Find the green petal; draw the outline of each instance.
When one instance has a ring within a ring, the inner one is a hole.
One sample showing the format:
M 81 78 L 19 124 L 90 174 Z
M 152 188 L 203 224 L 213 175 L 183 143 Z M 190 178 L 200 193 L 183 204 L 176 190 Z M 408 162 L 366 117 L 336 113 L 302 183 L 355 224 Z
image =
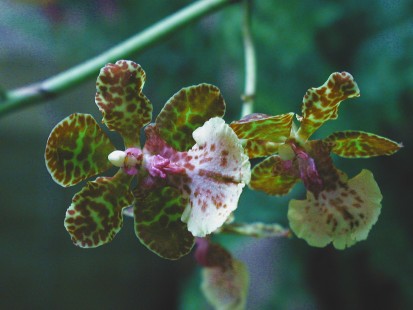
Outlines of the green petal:
M 215 309 L 222 310 L 241 310 L 245 308 L 249 283 L 249 275 L 245 264 L 236 259 L 232 259 L 232 262 L 229 268 L 213 267 L 207 267 L 202 269 L 202 281 L 201 288 L 207 300 Z
M 294 113 L 290 113 L 274 116 L 270 116 L 268 115 L 255 113 L 255 114 L 248 115 L 239 121 L 233 122 L 230 125 L 231 127 L 240 139 L 258 140 L 262 140 L 274 142 L 284 142 L 290 135 Z
M 206 121 L 215 116 L 222 117 L 225 112 L 225 103 L 219 89 L 213 85 L 205 84 L 188 87 L 182 89 L 172 97 L 168 101 L 156 119 L 156 125 L 162 138 L 171 146 L 176 150 L 181 151 L 186 151 L 193 146 L 195 142 L 192 137 L 192 132 L 197 128 L 203 125 Z
M 252 169 L 251 180 L 249 185 L 251 189 L 263 191 L 268 194 L 273 195 L 284 195 L 288 193 L 299 179 L 291 170 L 287 170 L 283 165 L 283 162 L 279 156 L 275 155 L 267 158 L 258 164 Z
M 335 190 L 326 190 L 320 193 L 317 198 L 310 192 L 307 192 L 307 200 L 291 200 L 289 206 L 288 217 L 292 231 L 300 238 L 306 240 L 309 245 L 317 247 L 323 247 L 332 242 L 335 248 L 342 249 L 351 246 L 357 242 L 366 239 L 370 230 L 377 220 L 380 213 L 382 196 L 379 188 L 371 172 L 367 170 L 362 170 L 360 174 L 347 182 L 343 176 Z
M 45 154 L 45 160 L 47 168 L 53 179 L 59 184 L 65 187 L 74 185 L 90 177 L 98 174 L 112 167 L 107 157 L 115 148 L 107 136 L 101 129 L 92 116 L 88 114 L 75 113 L 65 118 L 54 127 L 51 132 L 46 145 Z
M 391 155 L 398 151 L 402 146 L 401 144 L 380 136 L 370 133 L 358 131 L 343 131 L 334 133 L 325 139 L 326 142 L 331 142 L 333 146 L 332 151 L 339 156 L 351 158 L 365 158 L 384 155 Z
M 151 121 L 152 115 L 152 105 L 142 92 L 146 77 L 146 74 L 140 66 L 132 61 L 121 60 L 113 64 L 108 64 L 104 67 L 101 70 L 96 83 L 97 91 L 95 99 L 96 103 L 103 115 L 103 121 L 110 130 L 119 132 L 124 139 L 126 148 L 131 147 L 139 147 L 140 129 Z
M 338 110 L 340 103 L 344 100 L 349 98 L 358 97 L 360 94 L 358 87 L 351 74 L 345 72 L 331 74 L 327 81 L 321 86 L 317 88 L 312 88 L 308 90 L 303 99 L 301 125 L 297 133 L 298 138 L 302 142 L 306 141 L 319 127 L 327 121 L 338 117 Z
M 133 202 L 133 196 L 129 189 L 129 185 L 132 177 L 119 170 L 117 174 L 112 178 L 106 177 L 100 177 L 92 182 L 88 182 L 86 186 L 78 193 L 73 197 L 71 205 L 66 212 L 65 225 L 66 229 L 71 236 L 73 242 L 78 246 L 85 248 L 92 248 L 102 245 L 111 241 L 121 228 L 123 223 L 122 210 Z
M 189 253 L 193 246 L 194 242 L 194 238 L 191 233 L 187 231 L 187 225 L 181 221 L 181 215 L 188 200 L 182 197 L 180 190 L 170 187 L 164 187 L 149 191 L 141 190 L 136 190 L 134 194 L 136 199 L 134 208 L 135 224 L 135 232 L 140 241 L 149 249 L 161 257 L 175 260 Z

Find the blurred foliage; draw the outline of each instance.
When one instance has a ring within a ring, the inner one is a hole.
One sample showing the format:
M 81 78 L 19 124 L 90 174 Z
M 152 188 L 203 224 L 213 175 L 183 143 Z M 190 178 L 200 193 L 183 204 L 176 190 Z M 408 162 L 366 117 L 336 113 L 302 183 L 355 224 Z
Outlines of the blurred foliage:
M 338 167 L 354 175 L 364 168 L 372 169 L 384 196 L 382 214 L 367 240 L 345 251 L 311 248 L 301 240 L 260 240 L 223 236 L 218 238 L 240 259 L 246 262 L 251 274 L 248 309 L 413 309 L 413 266 L 411 188 L 413 142 L 413 2 L 408 0 L 361 0 L 265 1 L 255 0 L 254 5 L 253 28 L 258 60 L 258 84 L 255 111 L 274 115 L 291 111 L 299 112 L 302 97 L 308 88 L 321 85 L 332 71 L 345 71 L 353 74 L 361 90 L 361 98 L 342 103 L 339 120 L 327 124 L 316 134 L 320 137 L 337 130 L 355 129 L 373 132 L 404 143 L 405 148 L 393 157 L 353 161 L 335 158 Z M 82 250 L 73 246 L 63 226 L 63 218 L 70 199 L 79 188 L 64 191 L 53 182 L 45 169 L 43 155 L 45 142 L 52 127 L 66 115 L 75 112 L 92 113 L 97 119 L 101 118 L 94 105 L 94 80 L 46 104 L 12 114 L 0 120 L 1 178 L 0 204 L 2 213 L 0 231 L 0 308 L 9 309 L 116 309 L 130 307 L 140 309 L 208 309 L 199 289 L 199 271 L 190 255 L 177 262 L 163 261 L 145 249 L 133 235 L 132 222 L 126 220 L 124 229 L 110 244 L 96 250 Z M 80 0 L 28 1 L 0 0 L 0 87 L 10 89 L 46 78 L 99 53 L 191 2 L 187 1 Z M 141 64 L 147 73 L 146 94 L 154 104 L 156 114 L 167 99 L 182 87 L 203 82 L 215 84 L 221 89 L 228 106 L 225 120 L 230 121 L 239 118 L 244 77 L 240 6 L 235 5 L 182 30 L 164 42 L 131 59 Z M 288 197 L 278 198 L 246 190 L 236 213 L 238 220 L 287 223 L 286 216 Z M 302 197 L 304 191 L 298 187 L 290 196 Z

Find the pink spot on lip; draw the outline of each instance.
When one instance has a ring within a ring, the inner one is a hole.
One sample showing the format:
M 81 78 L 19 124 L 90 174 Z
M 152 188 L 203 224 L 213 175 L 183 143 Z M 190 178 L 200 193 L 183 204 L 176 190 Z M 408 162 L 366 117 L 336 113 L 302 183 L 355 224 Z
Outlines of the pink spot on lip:
M 165 158 L 160 155 L 155 155 L 150 157 L 146 166 L 150 175 L 154 177 L 166 178 L 168 173 L 169 174 L 181 174 L 185 173 L 185 168 L 176 164 L 176 163 L 171 162 L 169 159 Z

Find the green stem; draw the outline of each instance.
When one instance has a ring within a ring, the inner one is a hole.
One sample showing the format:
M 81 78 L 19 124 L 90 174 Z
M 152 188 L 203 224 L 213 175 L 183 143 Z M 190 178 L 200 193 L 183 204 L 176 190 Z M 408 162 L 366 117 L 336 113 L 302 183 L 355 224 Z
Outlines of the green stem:
M 185 26 L 205 16 L 214 12 L 223 7 L 233 3 L 239 2 L 241 0 L 200 0 L 175 13 L 153 25 L 143 31 L 94 58 L 91 59 L 57 75 L 49 78 L 44 81 L 6 92 L 4 101 L 0 99 L 0 116 L 36 103 L 42 102 L 56 97 L 66 91 L 80 84 L 90 78 L 95 77 L 100 69 L 109 62 L 114 62 L 125 57 L 142 51 Z
M 243 39 L 244 43 L 245 63 L 245 88 L 244 93 L 242 97 L 243 103 L 241 117 L 243 117 L 249 114 L 253 113 L 253 106 L 256 88 L 256 57 L 254 44 L 251 31 L 251 16 L 252 0 L 244 0 L 243 6 L 244 10 L 243 19 Z

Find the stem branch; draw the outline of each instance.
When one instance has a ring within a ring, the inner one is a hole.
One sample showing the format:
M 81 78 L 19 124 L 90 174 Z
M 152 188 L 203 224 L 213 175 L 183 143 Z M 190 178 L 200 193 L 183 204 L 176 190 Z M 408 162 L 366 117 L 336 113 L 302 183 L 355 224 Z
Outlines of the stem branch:
M 245 88 L 244 93 L 242 97 L 243 104 L 242 108 L 241 117 L 243 117 L 249 114 L 253 113 L 253 106 L 256 89 L 256 56 L 254 44 L 251 31 L 251 18 L 252 0 L 244 0 L 243 7 L 244 11 L 243 18 L 243 25 L 242 29 L 243 37 L 244 48 L 245 58 Z
M 132 37 L 97 56 L 91 59 L 43 81 L 6 92 L 4 95 L 5 99 L 0 101 L 0 116 L 33 104 L 42 102 L 56 97 L 66 91 L 97 75 L 98 71 L 106 64 L 124 58 L 129 55 L 137 53 L 142 51 L 185 26 L 205 16 L 214 12 L 223 7 L 233 3 L 239 2 L 241 0 L 200 0 L 167 17 Z

